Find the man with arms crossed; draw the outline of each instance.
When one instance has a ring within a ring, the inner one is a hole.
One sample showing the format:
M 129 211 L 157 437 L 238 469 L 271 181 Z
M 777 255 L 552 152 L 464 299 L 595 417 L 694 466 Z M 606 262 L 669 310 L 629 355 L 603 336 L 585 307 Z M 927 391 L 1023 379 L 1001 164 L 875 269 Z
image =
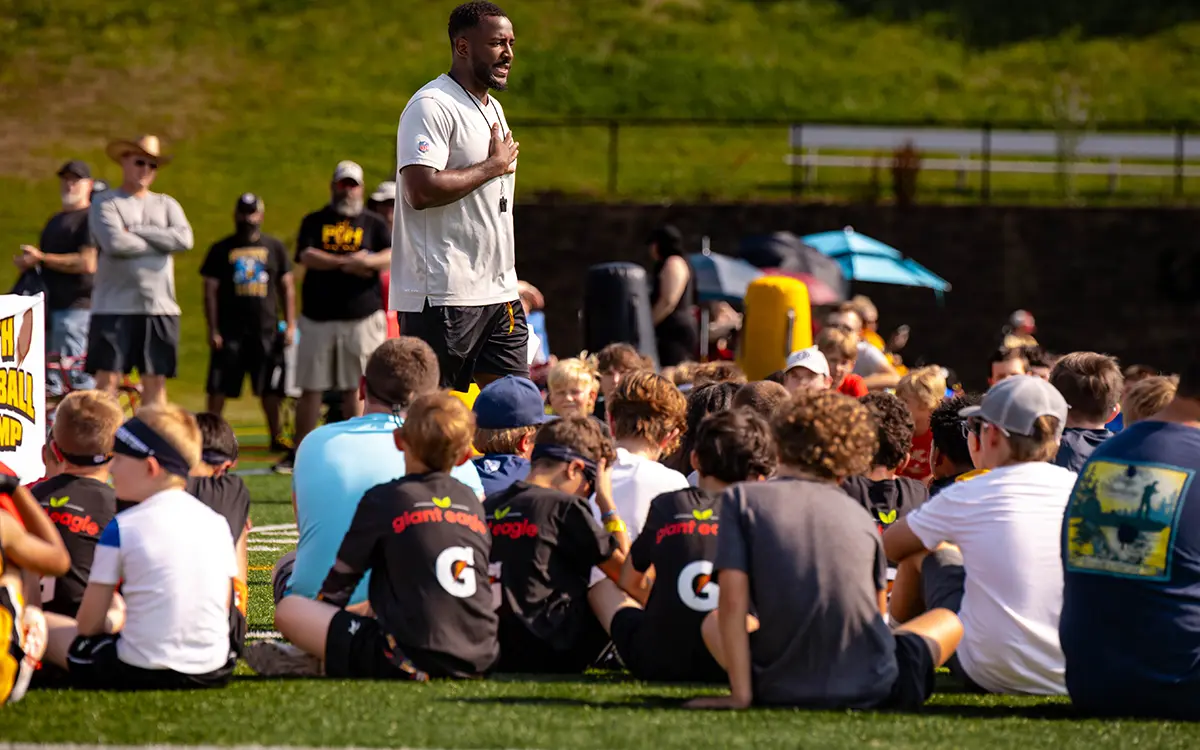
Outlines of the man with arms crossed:
M 473 379 L 481 386 L 507 374 L 528 377 L 526 318 L 518 299 L 513 228 L 514 178 L 519 145 L 512 138 L 499 103 L 487 91 L 506 89 L 514 42 L 511 22 L 500 8 L 488 2 L 468 2 L 454 9 L 448 23 L 453 55 L 450 73 L 439 76 L 414 94 L 401 116 L 396 140 L 402 195 L 397 208 L 390 285 L 390 306 L 399 312 L 402 333 L 426 340 L 438 355 L 442 386 L 467 391 Z

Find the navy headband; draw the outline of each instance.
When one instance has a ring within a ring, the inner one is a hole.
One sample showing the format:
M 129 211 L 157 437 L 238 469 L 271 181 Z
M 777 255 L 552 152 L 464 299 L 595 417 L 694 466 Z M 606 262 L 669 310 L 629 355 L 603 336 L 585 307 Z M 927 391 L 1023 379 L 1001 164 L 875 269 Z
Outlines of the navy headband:
M 180 453 L 162 437 L 139 419 L 134 417 L 119 427 L 115 435 L 114 448 L 115 453 L 139 459 L 155 458 L 165 472 L 186 478 L 189 474 L 190 466 Z
M 203 463 L 215 466 L 218 466 L 227 462 L 231 463 L 235 461 L 234 458 L 221 451 L 213 449 L 203 450 L 201 459 Z
M 596 462 L 586 457 L 569 447 L 561 445 L 544 444 L 535 446 L 531 455 L 531 463 L 543 458 L 564 463 L 569 463 L 573 461 L 579 461 L 583 463 L 585 476 L 591 483 L 595 484 L 598 468 Z

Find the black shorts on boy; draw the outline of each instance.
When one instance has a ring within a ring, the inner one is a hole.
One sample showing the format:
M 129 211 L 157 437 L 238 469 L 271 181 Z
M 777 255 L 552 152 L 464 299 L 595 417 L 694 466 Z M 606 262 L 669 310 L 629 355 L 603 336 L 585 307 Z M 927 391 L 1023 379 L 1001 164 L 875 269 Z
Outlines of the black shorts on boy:
M 712 567 L 717 551 L 720 499 L 696 487 L 660 495 L 652 501 L 644 528 L 629 551 L 633 567 L 643 574 L 653 565 L 657 577 L 645 608 L 629 607 L 617 611 L 611 624 L 612 639 L 622 661 L 634 676 L 642 680 L 673 682 L 725 682 L 727 674 L 714 660 L 703 642 L 701 627 L 705 616 L 716 608 L 719 590 Z
M 489 673 L 498 659 L 497 621 L 488 574 L 488 560 L 491 547 L 482 507 L 473 491 L 444 472 L 406 476 L 372 488 L 362 497 L 336 559 L 350 569 L 345 573 L 332 569 L 317 598 L 344 608 L 364 574 L 369 570 L 368 599 L 376 618 L 365 618 L 343 611 L 334 615 L 327 634 L 325 668 L 329 676 L 362 678 L 423 679 L 430 677 L 473 678 Z
M 79 636 L 70 645 L 67 660 L 71 683 L 85 689 L 124 691 L 141 690 L 173 690 L 223 687 L 231 681 L 236 663 L 236 658 L 232 658 L 220 669 L 204 674 L 188 674 L 168 669 L 144 669 L 129 664 L 119 659 L 117 646 L 120 634 L 107 635 Z
M 617 548 L 614 538 L 600 526 L 584 498 L 518 481 L 502 492 L 488 497 L 484 505 L 492 538 L 491 573 L 499 585 L 499 630 L 501 657 L 499 672 L 578 674 L 594 663 L 610 641 L 590 608 L 588 597 L 591 570 L 611 558 Z

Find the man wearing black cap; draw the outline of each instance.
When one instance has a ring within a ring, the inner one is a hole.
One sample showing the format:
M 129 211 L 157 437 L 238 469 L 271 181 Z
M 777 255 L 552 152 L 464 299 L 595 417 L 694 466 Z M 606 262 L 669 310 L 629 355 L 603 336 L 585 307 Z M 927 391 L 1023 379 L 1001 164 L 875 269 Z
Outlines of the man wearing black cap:
M 250 376 L 253 393 L 261 399 L 274 450 L 280 430 L 279 415 L 283 384 L 282 348 L 290 345 L 295 335 L 295 293 L 291 262 L 287 249 L 279 239 L 261 232 L 265 208 L 262 197 L 246 192 L 236 201 L 234 214 L 235 232 L 211 246 L 200 272 L 204 279 L 206 316 L 211 353 L 207 385 L 207 411 L 217 415 L 222 413 L 226 398 L 240 398 L 246 374 Z M 279 314 L 281 302 L 286 326 L 279 342 Z
M 73 160 L 64 164 L 58 171 L 62 209 L 51 218 L 42 231 L 39 246 L 21 245 L 22 254 L 13 260 L 22 272 L 39 272 L 47 290 L 46 304 L 48 313 L 47 353 L 56 353 L 61 357 L 81 357 L 86 354 L 93 283 L 97 254 L 95 243 L 89 232 L 88 217 L 93 182 L 89 166 L 82 161 Z M 60 371 L 47 371 L 47 396 L 59 396 L 64 390 Z M 92 377 L 77 369 L 71 371 L 71 389 L 90 389 L 95 385 Z

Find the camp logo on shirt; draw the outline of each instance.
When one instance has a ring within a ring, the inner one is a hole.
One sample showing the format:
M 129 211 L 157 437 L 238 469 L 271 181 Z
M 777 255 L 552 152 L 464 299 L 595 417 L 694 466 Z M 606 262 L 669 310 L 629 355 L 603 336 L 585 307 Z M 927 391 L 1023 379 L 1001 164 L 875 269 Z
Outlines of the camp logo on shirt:
M 1066 542 L 1068 571 L 1103 574 L 1160 581 L 1169 580 L 1178 521 L 1194 472 L 1170 466 L 1098 459 L 1087 465 L 1071 495 L 1067 511 Z
M 321 227 L 322 250 L 333 253 L 352 253 L 361 250 L 364 233 L 364 227 L 354 227 L 349 220 L 331 224 L 326 224 Z
M 231 250 L 229 254 L 229 261 L 233 270 L 232 276 L 235 295 L 239 297 L 248 297 L 263 298 L 267 296 L 270 277 L 267 270 L 268 256 L 268 249 L 264 247 L 244 247 Z
M 699 560 L 688 564 L 682 570 L 677 582 L 677 593 L 681 601 L 690 609 L 701 612 L 711 611 L 717 607 L 719 592 L 719 586 L 712 579 L 713 563 L 705 560 Z
M 482 520 L 466 506 L 453 504 L 450 497 L 434 498 L 427 502 L 415 503 L 412 511 L 405 511 L 393 519 L 392 524 L 394 533 L 401 534 L 414 526 L 430 523 L 450 523 L 465 526 L 481 535 L 487 533 L 487 529 Z
M 719 518 L 714 513 L 714 509 L 696 509 L 687 514 L 679 514 L 674 517 L 677 522 L 665 525 L 658 529 L 655 540 L 655 544 L 660 544 L 666 539 L 673 536 L 699 534 L 705 536 L 716 536 L 719 529 Z

